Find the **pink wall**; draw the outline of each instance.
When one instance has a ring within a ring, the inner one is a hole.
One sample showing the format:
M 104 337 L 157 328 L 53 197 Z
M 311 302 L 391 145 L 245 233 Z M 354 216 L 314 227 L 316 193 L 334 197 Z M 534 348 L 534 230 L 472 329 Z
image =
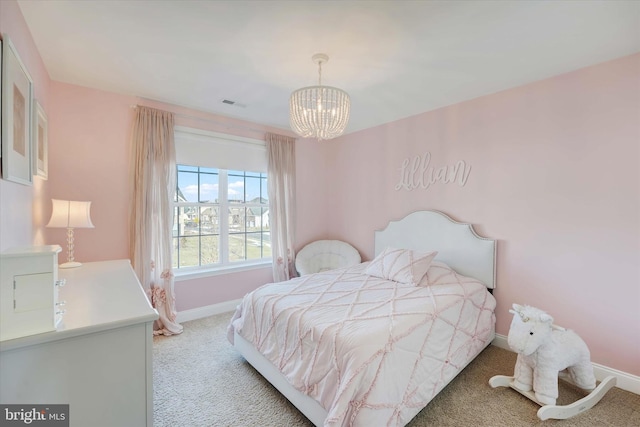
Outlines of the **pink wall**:
M 136 98 L 123 96 L 58 82 L 52 82 L 53 107 L 50 120 L 50 134 L 54 143 L 50 144 L 49 163 L 50 198 L 69 200 L 92 201 L 91 216 L 95 229 L 75 229 L 75 259 L 81 262 L 128 258 L 128 240 L 129 178 L 128 174 L 129 138 L 133 115 L 129 106 L 135 103 Z M 47 244 L 56 243 L 66 250 L 66 229 L 45 229 Z M 48 201 L 46 219 L 50 216 L 52 202 Z M 66 255 L 63 251 L 62 259 L 66 260 Z
M 640 54 L 639 54 L 344 136 L 325 145 L 327 160 L 324 174 L 315 169 L 329 190 L 324 209 L 301 207 L 309 216 L 303 223 L 323 225 L 304 236 L 339 236 L 355 245 L 366 260 L 373 256 L 373 232 L 393 220 L 420 209 L 438 209 L 459 221 L 473 223 L 480 234 L 498 239 L 497 332 L 506 336 L 512 316 L 507 312 L 513 302 L 538 306 L 554 316 L 558 324 L 574 329 L 588 342 L 594 362 L 640 375 L 640 160 L 639 156 L 640 136 Z M 466 186 L 436 183 L 427 189 L 395 190 L 403 159 L 431 152 L 433 166 L 439 167 L 463 160 L 472 167 Z M 304 158 L 300 169 L 314 168 L 316 158 Z
M 53 141 L 50 146 L 49 192 L 45 204 L 45 224 L 49 217 L 51 210 L 50 198 L 92 201 L 92 219 L 95 229 L 75 229 L 75 258 L 82 262 L 129 258 L 128 235 L 130 134 L 135 111 L 131 108 L 136 103 L 175 112 L 177 125 L 225 133 L 262 140 L 266 131 L 286 133 L 280 130 L 163 103 L 86 88 L 59 82 L 52 82 L 52 111 L 50 119 L 50 134 Z M 272 280 L 271 266 L 258 269 L 211 277 L 206 279 L 178 280 L 175 285 L 178 311 L 200 307 L 240 298 L 248 291 Z M 46 244 L 58 244 L 66 249 L 66 231 L 62 229 L 44 229 Z
M 297 219 L 296 234 L 297 250 L 313 240 L 333 238 L 328 233 L 330 228 L 327 211 L 332 208 L 338 208 L 333 203 L 333 189 L 327 177 L 332 171 L 327 156 L 327 147 L 335 141 L 321 141 L 306 139 L 298 139 L 296 143 L 296 215 Z
M 27 186 L 0 179 L 0 252 L 9 248 L 28 246 L 34 244 L 43 244 L 43 236 L 38 225 L 42 222 L 44 206 L 42 202 L 47 189 L 47 182 L 38 177 L 34 177 L 32 186 Z M 34 97 L 43 107 L 46 113 L 50 113 L 49 91 L 50 79 L 19 8 L 14 0 L 1 0 L 0 5 L 0 33 L 6 34 L 15 47 L 23 63 L 27 69 L 33 81 Z

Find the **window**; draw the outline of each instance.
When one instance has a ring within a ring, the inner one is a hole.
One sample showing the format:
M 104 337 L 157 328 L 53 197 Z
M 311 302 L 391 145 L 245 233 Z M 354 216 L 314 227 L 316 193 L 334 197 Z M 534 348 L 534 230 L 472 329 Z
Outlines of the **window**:
M 229 167 L 246 165 L 258 169 L 264 169 L 259 162 L 246 162 L 251 158 L 246 153 L 253 154 L 257 159 L 256 152 L 265 155 L 264 151 L 257 151 L 251 145 L 216 134 L 199 131 L 176 130 L 177 184 L 174 199 L 173 248 L 173 267 L 185 271 L 208 269 L 254 263 L 271 260 L 271 251 L 267 178 L 266 171 L 235 170 Z M 230 143 L 235 150 L 238 146 L 244 155 L 230 156 Z M 209 150 L 224 148 L 224 156 Z

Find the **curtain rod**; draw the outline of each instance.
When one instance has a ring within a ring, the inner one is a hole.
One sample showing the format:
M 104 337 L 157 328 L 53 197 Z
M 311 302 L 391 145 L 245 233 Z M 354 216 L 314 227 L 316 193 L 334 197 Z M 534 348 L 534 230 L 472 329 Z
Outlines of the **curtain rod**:
M 174 113 L 174 116 L 183 118 L 188 119 L 192 119 L 206 122 L 214 124 L 220 125 L 228 129 L 231 128 L 242 129 L 261 134 L 263 137 L 269 131 L 261 129 L 256 129 L 251 127 L 239 125 L 235 125 L 218 121 L 211 119 L 204 118 L 196 116 L 179 113 Z M 131 105 L 130 107 L 133 109 L 137 109 L 138 105 Z M 154 106 L 150 108 L 155 108 Z

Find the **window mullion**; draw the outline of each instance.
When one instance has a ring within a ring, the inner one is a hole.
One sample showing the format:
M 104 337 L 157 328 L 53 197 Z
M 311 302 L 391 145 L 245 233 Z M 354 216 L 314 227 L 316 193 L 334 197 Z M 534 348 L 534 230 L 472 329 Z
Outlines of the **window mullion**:
M 228 171 L 223 169 L 207 168 L 202 169 L 198 166 L 178 165 L 177 170 L 178 178 L 173 206 L 176 211 L 174 218 L 174 226 L 178 232 L 176 240 L 177 247 L 173 248 L 176 266 L 186 272 L 207 268 L 220 268 L 265 258 L 265 222 L 263 215 L 268 207 L 268 203 L 263 203 L 264 182 L 260 181 L 260 191 L 256 193 L 255 172 Z M 204 184 L 218 187 L 217 201 L 215 196 L 204 196 Z M 229 199 L 234 193 L 230 194 L 230 190 L 240 190 L 240 186 L 244 192 L 243 196 L 234 197 L 233 203 Z M 244 258 L 231 253 L 231 248 L 244 252 Z M 235 228 L 236 216 L 240 216 L 243 223 Z M 195 186 L 198 193 L 194 201 L 192 191 Z M 219 254 L 211 254 L 211 250 L 217 248 Z M 247 200 L 249 190 L 254 198 Z M 212 179 L 209 175 L 217 175 Z M 206 259 L 202 251 L 206 251 Z M 259 193 L 259 199 L 254 195 Z
M 200 168 L 198 168 L 197 180 L 197 184 L 198 198 L 197 196 L 198 204 L 196 207 L 197 211 L 198 225 L 198 265 L 202 267 L 202 237 L 201 226 L 202 228 L 201 219 L 201 210 L 200 206 L 201 198 L 200 200 L 201 192 L 201 177 Z
M 219 170 L 219 184 L 220 228 L 220 242 L 219 244 L 220 252 L 219 256 L 222 263 L 225 264 L 229 262 L 228 251 L 229 253 L 229 237 L 228 233 L 229 221 L 228 186 L 227 170 Z

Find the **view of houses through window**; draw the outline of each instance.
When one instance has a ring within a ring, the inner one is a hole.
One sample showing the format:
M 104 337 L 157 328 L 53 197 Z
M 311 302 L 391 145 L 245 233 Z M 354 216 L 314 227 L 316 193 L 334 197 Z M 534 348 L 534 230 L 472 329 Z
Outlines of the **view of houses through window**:
M 267 185 L 267 177 L 265 173 L 228 170 L 182 165 L 177 165 L 177 184 L 174 202 L 173 249 L 173 268 L 204 267 L 212 267 L 271 258 L 271 250 Z

